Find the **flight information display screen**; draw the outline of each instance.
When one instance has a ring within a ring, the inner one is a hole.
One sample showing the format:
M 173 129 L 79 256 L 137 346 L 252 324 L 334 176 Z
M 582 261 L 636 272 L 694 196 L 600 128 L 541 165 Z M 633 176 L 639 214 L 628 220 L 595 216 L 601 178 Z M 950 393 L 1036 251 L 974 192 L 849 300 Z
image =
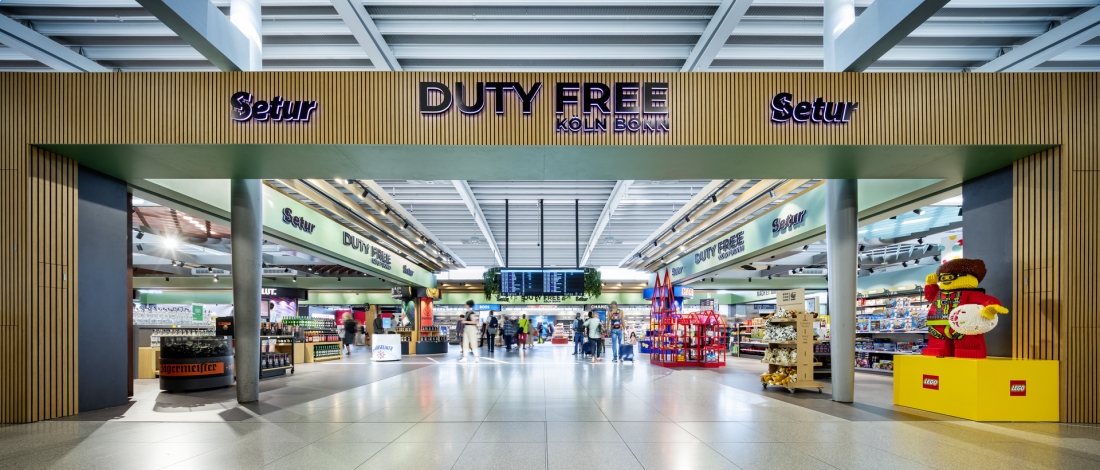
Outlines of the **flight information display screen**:
M 584 271 L 573 269 L 568 270 L 514 269 L 501 269 L 501 295 L 506 296 L 570 296 L 583 295 L 584 289 Z

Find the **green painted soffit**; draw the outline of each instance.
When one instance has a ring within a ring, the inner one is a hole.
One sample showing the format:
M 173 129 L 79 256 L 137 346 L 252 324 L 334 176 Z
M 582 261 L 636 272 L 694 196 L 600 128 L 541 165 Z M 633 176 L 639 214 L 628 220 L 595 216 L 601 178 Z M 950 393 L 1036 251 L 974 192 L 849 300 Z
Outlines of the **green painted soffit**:
M 772 145 L 714 146 L 444 146 L 410 145 L 172 144 L 38 144 L 43 148 L 75 160 L 83 165 L 132 183 L 145 178 L 311 178 L 516 180 L 633 179 L 810 178 L 904 179 L 935 178 L 957 183 L 1006 166 L 1012 162 L 1047 149 L 1055 145 L 836 146 L 790 146 Z
M 646 304 L 650 302 L 645 300 L 641 292 L 633 292 L 605 293 L 598 297 L 590 297 L 583 301 L 577 301 L 575 297 L 568 297 L 568 300 L 557 302 L 539 302 L 534 300 L 522 301 L 517 297 L 507 301 L 487 300 L 482 292 L 442 292 L 442 300 L 435 303 L 449 305 L 462 305 L 468 300 L 473 300 L 475 303 L 513 305 L 544 304 L 571 305 L 606 304 L 615 301 L 621 304 Z

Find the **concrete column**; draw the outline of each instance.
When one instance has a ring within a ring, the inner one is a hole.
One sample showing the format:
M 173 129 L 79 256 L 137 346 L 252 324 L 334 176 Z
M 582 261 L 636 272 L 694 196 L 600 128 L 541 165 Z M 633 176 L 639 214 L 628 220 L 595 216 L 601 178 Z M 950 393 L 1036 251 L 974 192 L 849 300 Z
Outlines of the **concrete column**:
M 853 401 L 854 393 L 855 322 L 857 279 L 858 210 L 857 179 L 826 180 L 827 202 L 827 226 L 828 294 L 831 340 L 832 395 L 834 401 L 849 403 Z
M 236 387 L 238 403 L 258 402 L 260 365 L 260 339 L 259 334 L 262 269 L 262 210 L 261 181 L 253 179 L 232 179 L 231 184 L 232 275 L 234 311 Z
M 824 11 L 824 26 L 823 35 L 824 57 L 824 71 L 829 72 L 838 71 L 835 62 L 835 39 L 856 20 L 854 0 L 825 0 Z
M 262 32 L 261 9 L 261 0 L 230 0 L 230 20 L 248 39 L 250 44 L 249 71 L 262 71 Z

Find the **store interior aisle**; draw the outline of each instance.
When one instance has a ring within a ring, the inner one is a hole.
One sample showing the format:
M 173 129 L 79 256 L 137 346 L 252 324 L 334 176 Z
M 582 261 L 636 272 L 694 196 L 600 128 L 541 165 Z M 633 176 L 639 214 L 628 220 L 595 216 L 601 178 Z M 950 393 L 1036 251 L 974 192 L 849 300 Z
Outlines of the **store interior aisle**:
M 693 468 L 1097 468 L 1100 464 L 1100 428 L 1052 424 L 989 424 L 893 415 L 886 419 L 846 419 L 805 406 L 809 396 L 819 403 L 818 393 L 763 392 L 739 387 L 755 373 L 748 361 L 733 361 L 727 370 L 673 370 L 649 365 L 641 355 L 637 364 L 589 363 L 573 359 L 571 347 L 546 344 L 524 354 L 499 351 L 479 364 L 456 364 L 457 353 L 432 358 L 412 357 L 400 363 L 368 363 L 362 350 L 343 361 L 303 365 L 294 376 L 264 380 L 260 404 L 239 406 L 231 399 L 233 388 L 190 394 L 171 395 L 152 391 L 155 382 L 139 384 L 143 391 L 130 407 L 57 420 L 0 428 L 0 468 L 311 468 L 520 469 L 543 468 Z

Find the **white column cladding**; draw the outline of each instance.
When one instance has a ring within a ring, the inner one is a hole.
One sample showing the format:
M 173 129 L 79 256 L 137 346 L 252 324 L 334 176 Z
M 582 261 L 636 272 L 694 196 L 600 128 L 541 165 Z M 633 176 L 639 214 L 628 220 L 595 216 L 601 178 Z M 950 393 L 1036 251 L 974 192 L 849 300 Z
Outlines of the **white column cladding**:
M 244 35 L 248 39 L 250 44 L 249 71 L 262 71 L 262 32 L 261 9 L 261 0 L 231 0 L 230 7 L 230 20 Z
M 828 274 L 828 295 L 830 322 L 831 344 L 832 400 L 839 402 L 850 403 L 854 397 L 855 317 L 856 310 L 857 270 L 858 201 L 857 180 L 852 179 L 826 180 L 827 203 L 826 208 L 827 213 L 826 226 Z
M 833 72 L 837 71 L 835 60 L 835 39 L 855 21 L 855 0 L 825 0 L 824 11 L 824 24 L 823 35 L 824 57 L 823 70 L 827 72 Z
M 261 288 L 262 276 L 262 185 L 259 179 L 231 179 L 232 282 L 233 286 L 235 351 L 236 387 L 238 403 L 246 403 L 259 401 Z

